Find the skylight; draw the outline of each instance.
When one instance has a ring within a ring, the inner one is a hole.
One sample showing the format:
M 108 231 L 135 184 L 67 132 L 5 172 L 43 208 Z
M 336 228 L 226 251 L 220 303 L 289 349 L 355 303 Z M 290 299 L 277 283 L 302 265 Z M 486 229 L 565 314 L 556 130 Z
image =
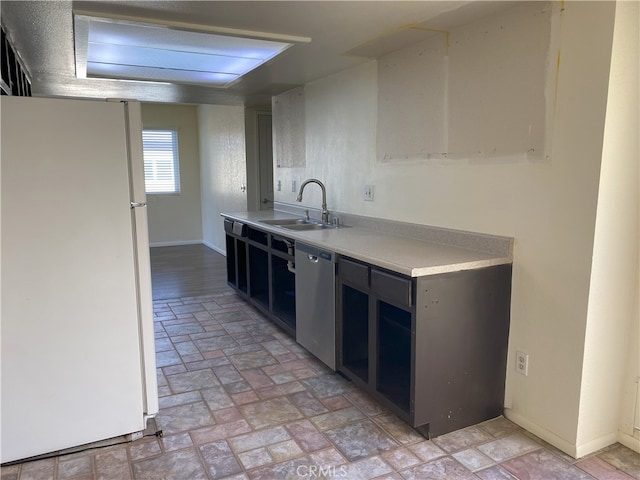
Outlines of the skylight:
M 75 24 L 76 74 L 78 78 L 104 78 L 188 84 L 199 84 L 216 87 L 227 87 L 238 79 L 281 53 L 293 44 L 289 41 L 281 41 L 289 38 L 294 41 L 311 41 L 305 37 L 295 37 L 257 32 L 235 31 L 228 29 L 195 25 L 177 24 L 158 24 L 147 21 L 135 22 L 128 19 L 96 17 L 76 14 L 74 18 Z M 229 33 L 233 35 L 225 35 L 218 32 Z

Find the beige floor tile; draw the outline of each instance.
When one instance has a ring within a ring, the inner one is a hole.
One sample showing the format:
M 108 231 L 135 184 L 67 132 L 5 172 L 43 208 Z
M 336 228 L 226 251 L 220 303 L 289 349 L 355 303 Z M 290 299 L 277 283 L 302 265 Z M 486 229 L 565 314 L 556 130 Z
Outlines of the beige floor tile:
M 303 418 L 303 416 L 297 408 L 285 397 L 256 402 L 246 405 L 240 406 L 239 410 L 250 425 L 256 430 L 271 426 L 279 425 L 289 421 Z
M 311 421 L 321 430 L 326 430 L 338 427 L 365 418 L 364 414 L 358 409 L 352 406 L 344 409 L 318 415 L 311 418 Z
M 421 463 L 423 461 L 415 455 L 408 449 L 404 447 L 381 453 L 381 457 L 397 471 L 403 470 Z
M 510 458 L 516 457 L 532 451 L 542 449 L 542 446 L 528 437 L 520 433 L 516 433 L 478 446 L 477 449 L 496 462 L 502 462 Z
M 264 446 L 263 447 L 238 454 L 238 457 L 244 468 L 248 470 L 273 463 L 274 459 L 269 452 Z
M 277 463 L 301 456 L 304 454 L 304 453 L 296 443 L 294 440 L 291 440 L 268 446 L 267 448 L 273 458 Z

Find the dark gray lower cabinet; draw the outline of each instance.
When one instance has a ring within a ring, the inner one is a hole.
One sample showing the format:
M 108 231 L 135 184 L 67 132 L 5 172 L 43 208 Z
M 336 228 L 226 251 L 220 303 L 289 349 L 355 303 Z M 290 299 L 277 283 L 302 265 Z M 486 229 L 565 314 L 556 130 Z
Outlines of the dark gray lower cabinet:
M 503 411 L 510 310 L 511 265 L 502 265 L 473 270 L 410 278 L 341 256 L 338 261 L 337 306 L 338 370 L 368 392 L 427 437 L 437 436 L 499 416 Z
M 227 278 L 228 284 L 237 290 L 245 294 L 247 293 L 248 284 L 247 269 L 247 243 L 242 238 L 226 234 L 226 248 Z
M 246 226 L 233 229 L 233 221 L 225 219 L 227 259 L 227 280 L 229 285 L 269 317 L 272 321 L 291 334 L 295 335 L 296 324 L 295 313 L 295 275 L 289 268 L 294 262 L 294 241 L 274 235 L 261 230 Z

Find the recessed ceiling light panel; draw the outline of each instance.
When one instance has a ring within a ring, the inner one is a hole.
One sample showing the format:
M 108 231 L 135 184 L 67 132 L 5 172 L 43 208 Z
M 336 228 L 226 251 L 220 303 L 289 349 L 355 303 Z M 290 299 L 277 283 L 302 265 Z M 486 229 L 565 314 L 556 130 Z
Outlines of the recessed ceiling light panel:
M 278 40 L 257 38 L 261 32 L 241 32 L 245 37 L 217 34 L 209 31 L 197 31 L 200 26 L 194 25 L 194 30 L 185 30 L 185 26 L 161 25 L 152 23 L 76 14 L 74 18 L 76 51 L 76 73 L 79 78 L 91 77 L 193 84 L 200 84 L 217 87 L 227 87 L 243 75 L 253 70 L 289 48 L 293 43 Z M 207 26 L 207 30 L 216 29 Z M 302 41 L 311 41 L 303 37 Z

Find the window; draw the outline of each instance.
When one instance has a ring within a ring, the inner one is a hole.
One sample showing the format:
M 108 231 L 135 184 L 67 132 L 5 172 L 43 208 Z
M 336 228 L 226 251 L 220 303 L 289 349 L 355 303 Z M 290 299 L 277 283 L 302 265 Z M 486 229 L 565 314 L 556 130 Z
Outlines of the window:
M 180 194 L 180 187 L 177 136 L 177 131 L 173 130 L 153 130 L 143 129 L 143 136 L 144 166 L 145 186 L 146 194 Z

